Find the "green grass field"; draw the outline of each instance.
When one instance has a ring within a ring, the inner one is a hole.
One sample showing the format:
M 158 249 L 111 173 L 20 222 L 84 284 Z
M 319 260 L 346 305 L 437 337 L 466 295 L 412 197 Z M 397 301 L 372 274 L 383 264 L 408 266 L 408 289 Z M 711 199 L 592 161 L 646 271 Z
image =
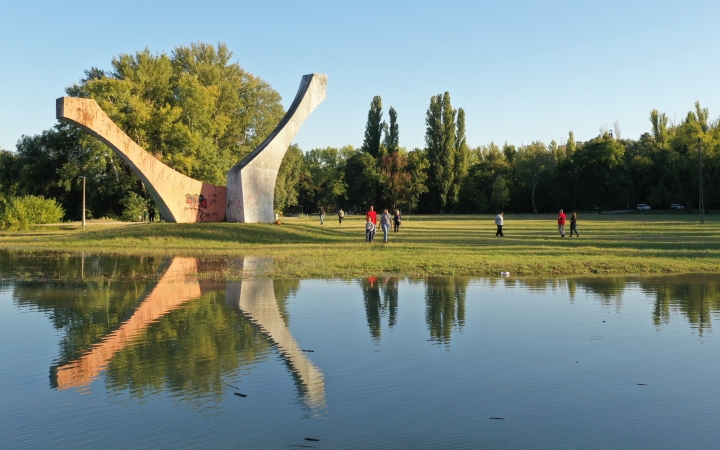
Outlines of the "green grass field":
M 466 215 L 405 216 L 400 232 L 390 234 L 390 243 L 383 244 L 380 229 L 373 244 L 364 243 L 364 217 L 348 217 L 340 227 L 335 216 L 329 216 L 322 227 L 317 217 L 283 219 L 283 224 L 172 224 L 164 223 L 89 227 L 85 232 L 79 229 L 39 228 L 31 232 L 5 233 L 0 236 L 0 246 L 7 249 L 30 251 L 40 250 L 81 251 L 99 254 L 238 257 L 243 256 L 273 257 L 274 266 L 268 275 L 273 277 L 344 278 L 391 274 L 415 276 L 498 276 L 501 271 L 509 271 L 514 276 L 545 276 L 601 274 L 720 273 L 720 215 L 709 215 L 701 226 L 698 214 L 650 212 L 633 212 L 616 214 L 581 214 L 578 221 L 579 238 L 559 238 L 555 215 L 505 215 L 505 238 L 495 238 L 494 215 Z

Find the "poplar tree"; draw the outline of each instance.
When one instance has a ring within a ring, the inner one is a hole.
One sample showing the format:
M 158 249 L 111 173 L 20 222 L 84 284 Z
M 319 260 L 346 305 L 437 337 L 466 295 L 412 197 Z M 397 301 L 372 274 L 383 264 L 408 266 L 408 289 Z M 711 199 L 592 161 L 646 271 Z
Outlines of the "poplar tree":
M 459 107 L 457 114 L 457 132 L 455 138 L 454 174 L 454 180 L 452 192 L 452 200 L 454 205 L 457 205 L 459 198 L 459 194 L 461 186 L 468 173 L 469 149 L 466 142 L 465 129 L 465 113 L 463 109 Z
M 651 111 L 650 119 L 653 129 L 653 136 L 661 148 L 664 148 L 669 136 L 667 125 L 669 120 L 665 113 L 660 114 L 656 108 Z
M 569 159 L 572 156 L 576 149 L 576 144 L 573 131 L 569 131 L 568 142 L 567 140 L 566 149 L 566 155 Z
M 364 141 L 362 147 L 362 151 L 368 153 L 377 160 L 380 156 L 380 146 L 383 129 L 382 118 L 382 101 L 380 96 L 374 96 L 368 113 Z
M 452 194 L 453 183 L 457 181 L 455 177 L 456 143 L 456 129 L 455 118 L 456 112 L 451 105 L 449 91 L 444 94 L 431 97 L 431 103 L 426 115 L 426 144 L 428 156 L 430 163 L 429 173 L 430 193 L 439 209 L 446 209 L 449 195 Z
M 391 155 L 399 150 L 399 127 L 397 123 L 397 114 L 394 108 L 390 107 L 389 111 L 390 121 L 389 125 L 384 123 L 385 133 L 384 146 L 387 153 Z

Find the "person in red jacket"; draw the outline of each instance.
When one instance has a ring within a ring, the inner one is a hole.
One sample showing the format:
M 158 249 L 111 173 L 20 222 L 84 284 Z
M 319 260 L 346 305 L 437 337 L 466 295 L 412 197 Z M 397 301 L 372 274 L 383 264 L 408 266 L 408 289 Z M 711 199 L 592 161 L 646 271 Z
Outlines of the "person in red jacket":
M 374 227 L 372 233 L 372 238 L 374 238 L 375 233 L 375 229 L 377 225 L 377 215 L 375 210 L 374 212 L 374 207 L 370 205 L 369 211 L 367 211 L 366 216 L 366 223 L 368 220 L 373 223 Z
M 564 229 L 566 220 L 566 216 L 562 209 L 559 211 L 558 220 L 558 230 L 562 238 L 564 238 L 565 234 Z

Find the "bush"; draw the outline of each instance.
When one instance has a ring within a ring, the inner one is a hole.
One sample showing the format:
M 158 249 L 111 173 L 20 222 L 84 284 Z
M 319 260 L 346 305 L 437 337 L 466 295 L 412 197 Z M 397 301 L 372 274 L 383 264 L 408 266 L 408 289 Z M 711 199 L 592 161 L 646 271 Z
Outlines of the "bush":
M 147 209 L 146 201 L 135 192 L 129 192 L 127 196 L 122 201 L 124 208 L 122 216 L 121 215 L 122 220 L 133 222 L 138 221 L 138 219 Z
M 61 221 L 65 214 L 63 208 L 53 199 L 46 199 L 41 196 L 10 197 L 4 206 L 2 214 L 2 220 L 3 228 L 12 229 L 27 229 L 32 225 L 39 224 L 52 223 Z

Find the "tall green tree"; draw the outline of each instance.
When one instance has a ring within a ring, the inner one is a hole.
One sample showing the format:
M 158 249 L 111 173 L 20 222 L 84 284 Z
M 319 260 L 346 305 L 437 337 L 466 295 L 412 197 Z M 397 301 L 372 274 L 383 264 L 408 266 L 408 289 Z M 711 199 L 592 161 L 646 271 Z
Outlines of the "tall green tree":
M 384 128 L 385 132 L 384 143 L 385 150 L 388 154 L 392 154 L 399 151 L 399 127 L 397 121 L 397 114 L 394 108 L 390 107 L 389 111 L 390 121 L 389 125 L 385 123 Z
M 521 148 L 515 159 L 515 168 L 517 176 L 526 189 L 530 191 L 532 206 L 532 211 L 536 211 L 536 192 L 542 183 L 550 181 L 555 173 L 556 159 L 552 149 L 546 149 L 543 143 L 537 141 L 529 145 Z
M 566 144 L 566 157 L 572 157 L 572 156 L 576 149 L 576 144 L 573 132 L 569 130 L 568 140 Z
M 289 208 L 298 205 L 298 200 L 300 179 L 303 168 L 303 153 L 297 144 L 292 144 L 288 149 L 284 157 L 279 169 L 275 186 L 274 205 L 277 211 L 284 211 Z
M 594 205 L 609 206 L 625 204 L 625 199 L 630 187 L 630 183 L 624 157 L 625 147 L 606 133 L 580 146 L 573 155 L 573 175 L 577 180 L 580 187 L 579 198 L 582 206 L 587 207 Z
M 179 46 L 169 55 L 165 53 L 155 54 L 146 49 L 133 55 L 122 54 L 112 60 L 112 70 L 106 72 L 95 68 L 88 70 L 79 84 L 67 88 L 68 95 L 94 98 L 115 123 L 142 147 L 179 172 L 205 182 L 221 185 L 225 184 L 227 170 L 258 146 L 275 128 L 284 114 L 280 95 L 261 79 L 247 72 L 237 63 L 231 62 L 232 53 L 223 42 L 216 46 L 200 42 L 185 46 Z
M 364 211 L 371 205 L 375 205 L 378 194 L 378 188 L 382 183 L 383 176 L 377 165 L 377 161 L 368 153 L 362 151 L 354 154 L 346 160 L 345 178 L 347 185 L 347 207 L 352 210 L 359 211 Z
M 660 114 L 657 109 L 652 109 L 650 116 L 650 120 L 652 125 L 652 129 L 653 135 L 656 141 L 660 146 L 664 146 L 668 139 L 668 132 L 667 125 L 669 120 L 665 113 Z
M 457 114 L 457 130 L 455 138 L 455 149 L 453 175 L 454 179 L 452 193 L 452 202 L 454 206 L 458 205 L 460 189 L 468 173 L 468 163 L 470 158 L 469 153 L 469 148 L 466 141 L 465 117 L 465 113 L 463 109 L 459 107 Z
M 444 94 L 433 96 L 426 114 L 426 147 L 428 159 L 430 163 L 429 174 L 429 193 L 435 209 L 445 210 L 448 205 L 448 201 L 455 178 L 455 163 L 456 149 L 455 145 L 456 135 L 455 111 L 451 105 L 449 91 Z
M 390 209 L 395 208 L 407 208 L 410 204 L 412 184 L 411 174 L 407 171 L 408 161 L 407 151 L 401 150 L 382 156 L 380 168 L 385 182 L 382 205 L 386 206 Z
M 351 146 L 347 146 L 340 148 L 328 147 L 320 149 L 313 149 L 304 155 L 304 169 L 310 173 L 315 188 L 316 196 L 316 203 L 314 210 L 321 206 L 337 206 L 345 200 L 347 186 L 344 179 L 345 166 L 348 158 L 358 152 Z
M 369 154 L 377 160 L 381 155 L 381 140 L 384 127 L 382 121 L 382 100 L 380 96 L 374 96 L 368 114 L 365 132 L 365 135 L 362 147 L 362 151 Z
M 505 180 L 502 175 L 498 175 L 495 180 L 492 187 L 491 203 L 499 209 L 500 209 L 509 204 L 510 198 L 509 189 Z
M 425 150 L 417 148 L 408 153 L 408 160 L 407 171 L 410 176 L 410 181 L 408 207 L 411 212 L 416 211 L 421 197 L 428 192 L 427 182 L 429 165 Z

